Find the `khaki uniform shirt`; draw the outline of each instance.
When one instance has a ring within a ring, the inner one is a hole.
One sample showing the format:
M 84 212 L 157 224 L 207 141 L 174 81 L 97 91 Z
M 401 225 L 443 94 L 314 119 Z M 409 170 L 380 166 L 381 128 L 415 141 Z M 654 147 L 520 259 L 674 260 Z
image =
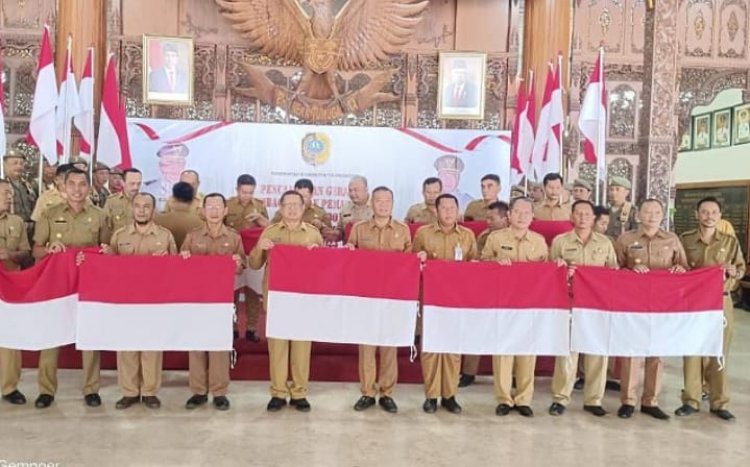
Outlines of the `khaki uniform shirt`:
M 61 192 L 55 187 L 42 193 L 37 202 L 31 215 L 31 221 L 38 222 L 39 220 L 50 207 L 65 202 L 65 198 Z
M 685 251 L 677 235 L 660 229 L 653 237 L 647 236 L 640 228 L 623 234 L 615 241 L 615 248 L 620 266 L 625 268 L 632 269 L 636 266 L 643 265 L 651 269 L 668 269 L 678 264 L 688 270 L 688 266 Z
M 400 252 L 410 252 L 412 247 L 411 237 L 409 227 L 403 223 L 391 218 L 388 224 L 383 227 L 378 227 L 374 219 L 357 222 L 352 228 L 348 242 L 358 248 L 363 249 Z
M 536 232 L 528 231 L 520 238 L 516 238 L 511 228 L 506 228 L 494 232 L 490 234 L 484 247 L 481 252 L 481 260 L 501 260 L 506 259 L 512 262 L 535 262 L 546 261 L 548 258 L 548 247 L 544 237 Z
M 542 201 L 534 204 L 534 217 L 536 220 L 553 221 L 565 221 L 571 219 L 571 213 L 572 205 L 569 203 L 556 203 L 550 206 L 545 199 Z
M 114 232 L 126 226 L 132 225 L 134 221 L 132 211 L 132 200 L 127 197 L 124 193 L 119 193 L 110 196 L 106 202 L 104 210 L 107 214 L 112 231 Z
M 246 206 L 242 205 L 237 197 L 231 197 L 227 202 L 228 213 L 225 219 L 225 224 L 230 227 L 238 231 L 261 226 L 255 221 L 251 221 L 247 220 L 247 216 L 251 214 L 258 213 L 267 219 L 269 218 L 265 204 L 261 200 L 253 198 Z
M 218 235 L 214 237 L 209 231 L 208 226 L 204 225 L 188 233 L 181 247 L 181 251 L 187 251 L 195 255 L 216 255 L 229 256 L 238 255 L 242 258 L 244 263 L 245 256 L 242 241 L 240 235 L 234 230 L 224 225 L 222 225 Z
M 461 261 L 470 261 L 478 258 L 477 245 L 473 232 L 469 229 L 459 225 L 454 226 L 448 233 L 443 232 L 437 222 L 432 224 L 420 227 L 416 232 L 413 243 L 413 252 L 425 251 L 429 259 L 456 260 L 456 246 L 460 245 L 461 249 Z
M 146 228 L 145 232 L 139 232 L 134 223 L 124 227 L 114 232 L 111 239 L 110 244 L 113 254 L 118 255 L 158 255 L 165 254 L 172 255 L 177 253 L 177 249 L 173 235 L 166 229 L 151 222 Z
M 84 203 L 83 208 L 79 213 L 75 213 L 67 202 L 50 207 L 36 224 L 33 240 L 35 245 L 42 246 L 57 241 L 68 247 L 78 247 L 97 246 L 103 243 L 109 243 L 111 234 L 110 226 L 104 211 L 88 203 Z
M 191 202 L 190 207 L 191 211 L 192 211 L 199 215 L 202 215 L 203 200 L 204 196 L 202 193 L 198 193 Z M 167 213 L 177 209 L 175 208 L 181 204 L 172 197 L 167 199 L 163 212 Z
M 405 223 L 420 223 L 431 224 L 437 222 L 437 214 L 424 203 L 420 203 L 413 205 L 408 209 L 405 219 Z
M 189 232 L 204 225 L 204 222 L 190 207 L 182 205 L 176 205 L 171 212 L 157 214 L 154 219 L 155 223 L 167 229 L 173 234 L 178 248 L 180 248 Z
M 467 221 L 476 221 L 485 220 L 489 217 L 489 213 L 488 204 L 482 199 L 476 200 L 470 202 L 466 208 L 464 214 L 464 219 Z
M 710 241 L 706 242 L 701 238 L 699 230 L 696 229 L 683 233 L 680 238 L 686 253 L 688 265 L 691 269 L 717 265 L 725 265 L 733 264 L 737 267 L 739 274 L 743 274 L 746 270 L 746 265 L 737 241 L 735 237 L 718 231 L 714 235 Z M 729 277 L 725 281 L 725 292 L 731 291 L 735 284 L 737 279 Z
M 554 239 L 551 246 L 549 255 L 551 260 L 563 259 L 570 266 L 580 265 L 595 266 L 617 267 L 618 263 L 613 244 L 607 236 L 594 232 L 592 232 L 588 242 L 585 245 L 574 230 L 569 232 L 559 235 Z
M 305 210 L 302 217 L 302 221 L 314 226 L 313 222 L 316 220 L 322 222 L 325 227 L 333 228 L 330 216 L 321 208 L 313 204 Z M 280 223 L 282 219 L 281 213 L 279 209 L 271 221 L 272 224 Z
M 365 221 L 370 220 L 373 216 L 373 211 L 369 203 L 362 205 L 357 205 L 350 201 L 349 200 L 342 208 L 339 213 L 337 227 L 338 231 L 344 231 L 346 225 L 350 223 L 354 224 L 360 221 Z
M 37 199 L 37 194 L 35 189 L 28 183 L 22 180 L 12 180 L 8 179 L 13 191 L 13 213 L 21 217 L 25 222 L 29 222 Z
M 607 231 L 606 233 L 616 238 L 628 231 L 637 229 L 638 225 L 637 220 L 637 208 L 631 202 L 627 202 L 619 208 L 617 208 L 610 206 L 610 220 Z
M 0 215 L 0 251 L 7 253 L 24 252 L 30 252 L 31 249 L 23 219 L 19 216 L 5 212 Z M 20 264 L 7 259 L 2 261 L 3 266 L 6 271 L 16 271 L 20 270 Z

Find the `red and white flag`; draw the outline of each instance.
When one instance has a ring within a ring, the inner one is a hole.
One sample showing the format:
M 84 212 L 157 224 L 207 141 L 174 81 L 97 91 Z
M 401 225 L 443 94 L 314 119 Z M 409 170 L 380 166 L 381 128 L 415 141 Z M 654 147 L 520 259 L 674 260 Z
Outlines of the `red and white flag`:
M 423 270 L 423 352 L 489 355 L 568 355 L 570 347 L 569 332 L 570 317 L 566 270 L 551 263 L 518 263 L 511 266 L 501 266 L 494 262 L 478 262 L 474 263 L 439 261 L 429 261 Z
M 413 346 L 417 316 L 420 266 L 417 256 L 413 254 L 358 250 L 319 248 L 309 250 L 302 247 L 276 246 L 270 250 L 266 333 L 268 337 L 283 339 L 392 346 Z
M 235 262 L 228 256 L 193 256 L 187 260 L 177 256 L 117 256 L 88 254 L 80 268 L 79 300 L 77 326 L 77 348 L 82 350 L 149 351 L 169 350 L 178 351 L 202 350 L 209 351 L 230 351 L 233 345 L 232 330 L 234 311 L 233 296 L 235 269 Z
M 581 133 L 584 138 L 584 158 L 586 162 L 597 166 L 598 180 L 606 180 L 606 142 L 607 120 L 607 92 L 603 68 L 603 49 L 597 60 L 587 87 L 580 113 L 578 125 Z
M 522 169 L 527 178 L 535 179 L 532 170 L 532 159 L 535 135 L 536 117 L 536 85 L 533 73 L 532 73 L 529 80 L 529 85 L 527 89 L 526 101 L 526 105 L 520 116 L 519 122 L 518 151 L 518 155 Z
M 117 77 L 117 65 L 114 56 L 110 52 L 104 78 L 101 105 L 100 120 L 96 154 L 97 160 L 111 167 L 130 168 L 132 164 L 130 154 L 124 105 L 120 102 L 119 87 Z
M 4 109 L 4 91 L 5 75 L 3 62 L 4 48 L 2 48 L 2 42 L 0 42 L 0 150 L 5 155 L 7 143 L 7 137 L 5 132 Z M 2 171 L 0 178 L 4 178 L 4 171 Z
M 522 113 L 526 108 L 526 94 L 524 84 L 521 82 L 518 86 L 517 99 L 513 127 L 511 135 L 511 184 L 518 184 L 523 176 L 524 172 L 520 157 L 519 148 L 520 119 Z M 516 78 L 516 82 L 520 81 L 520 78 Z
M 81 111 L 80 101 L 78 91 L 72 60 L 72 39 L 69 35 L 64 63 L 64 68 L 61 73 L 60 84 L 56 110 L 56 125 L 57 153 L 59 158 L 66 162 L 70 160 L 71 152 L 71 140 L 73 120 Z
M 58 96 L 53 57 L 49 35 L 49 26 L 44 27 L 38 64 L 38 70 L 32 110 L 26 142 L 37 147 L 42 155 L 52 164 L 57 163 L 56 120 L 55 110 Z
M 94 48 L 90 47 L 87 53 L 87 57 L 84 68 L 79 87 L 80 111 L 73 119 L 74 124 L 81 134 L 80 147 L 81 154 L 89 156 L 89 161 L 94 145 L 94 78 L 93 74 L 94 64 Z
M 723 331 L 723 274 L 720 268 L 701 269 L 682 274 L 672 274 L 666 271 L 652 271 L 646 274 L 637 274 L 631 271 L 602 268 L 578 267 L 573 280 L 572 351 L 595 355 L 646 357 L 650 356 L 718 356 L 722 355 Z
M 561 83 L 560 78 L 560 64 L 555 71 L 550 63 L 547 75 L 542 106 L 533 149 L 532 162 L 533 169 L 537 179 L 541 179 L 548 173 L 559 173 L 561 169 L 562 144 L 561 133 L 564 120 Z
M 76 334 L 76 313 L 78 274 L 75 262 L 75 252 L 69 251 L 48 256 L 31 268 L 17 272 L 8 272 L 0 270 L 0 347 L 24 350 L 38 350 L 57 347 L 75 342 Z

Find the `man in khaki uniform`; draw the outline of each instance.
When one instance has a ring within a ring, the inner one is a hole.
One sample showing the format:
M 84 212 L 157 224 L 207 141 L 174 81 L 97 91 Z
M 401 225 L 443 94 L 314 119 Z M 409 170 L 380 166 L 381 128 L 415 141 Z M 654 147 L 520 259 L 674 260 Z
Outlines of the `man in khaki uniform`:
M 124 189 L 123 171 L 119 168 L 112 168 L 109 172 L 108 185 L 108 189 L 111 194 L 121 193 Z
M 20 271 L 21 263 L 29 257 L 31 249 L 23 219 L 19 216 L 9 213 L 12 200 L 12 191 L 10 183 L 4 180 L 0 180 L 0 260 L 5 271 Z M 26 404 L 26 398 L 17 388 L 21 374 L 21 350 L 0 348 L 0 387 L 2 399 L 16 405 Z
M 172 189 L 171 208 L 170 212 L 157 214 L 154 219 L 155 223 L 168 229 L 174 236 L 178 249 L 181 249 L 181 246 L 187 234 L 191 231 L 202 226 L 204 222 L 199 214 L 193 210 L 192 205 L 194 199 L 193 194 L 193 188 L 187 182 L 177 182 Z
M 307 399 L 311 345 L 310 341 L 293 341 L 268 338 L 271 387 L 272 397 L 267 406 L 267 411 L 274 412 L 281 410 L 287 403 L 286 397 L 291 397 L 290 404 L 300 411 L 307 412 L 311 407 Z M 322 246 L 323 239 L 318 229 L 314 226 L 303 221 L 302 217 L 305 210 L 305 199 L 299 191 L 287 191 L 281 196 L 279 212 L 282 220 L 269 226 L 263 232 L 257 244 L 250 254 L 249 266 L 254 269 L 260 269 L 268 260 L 268 251 L 277 244 L 302 245 L 310 248 Z M 265 271 L 263 285 L 265 303 L 267 303 L 268 283 L 268 271 L 269 265 Z M 293 381 L 291 387 L 287 383 L 290 363 Z M 272 307 L 266 312 L 273 313 Z
M 33 253 L 35 258 L 40 259 L 47 255 L 62 252 L 69 248 L 96 247 L 109 242 L 111 232 L 105 213 L 87 201 L 90 188 L 89 174 L 73 167 L 65 176 L 64 182 L 66 202 L 51 207 L 35 226 Z M 36 408 L 46 408 L 53 402 L 57 386 L 57 374 L 58 348 L 41 350 L 39 361 L 39 371 L 38 378 L 40 394 L 35 403 Z M 83 393 L 87 405 L 94 408 L 102 404 L 98 394 L 99 386 L 100 355 L 98 351 L 83 351 Z
M 668 270 L 673 273 L 684 273 L 687 269 L 685 252 L 679 239 L 674 233 L 666 232 L 661 228 L 664 212 L 661 202 L 655 199 L 648 199 L 642 202 L 638 213 L 640 221 L 639 228 L 622 234 L 614 244 L 620 266 L 641 274 L 646 274 L 652 270 Z M 661 389 L 661 381 L 664 361 L 659 357 L 645 357 L 645 372 L 641 402 L 641 412 L 665 421 L 670 417 L 658 407 L 658 396 Z M 637 398 L 637 390 L 640 370 L 644 363 L 644 358 L 622 358 L 621 377 L 621 406 L 618 411 L 619 418 L 629 418 L 633 415 Z
M 472 231 L 458 224 L 459 213 L 457 197 L 450 194 L 441 194 L 435 201 L 438 219 L 435 223 L 423 226 L 416 232 L 413 244 L 413 251 L 418 253 L 423 262 L 429 259 L 435 259 L 457 261 L 471 261 L 478 257 L 476 241 Z M 457 414 L 463 411 L 455 398 L 458 386 L 461 357 L 457 354 L 449 354 L 422 352 L 421 360 L 426 399 L 423 405 L 423 411 L 427 413 L 435 413 L 437 409 L 437 398 L 441 396 L 441 405 L 450 412 Z
M 582 265 L 591 266 L 604 266 L 614 268 L 618 266 L 616 254 L 611 240 L 606 236 L 593 231 L 594 219 L 594 206 L 590 201 L 580 200 L 573 203 L 571 220 L 574 224 L 574 230 L 557 236 L 553 241 L 550 251 L 550 258 L 569 268 L 569 274 L 573 274 L 576 266 Z M 584 410 L 596 416 L 603 416 L 607 414 L 601 405 L 605 389 L 607 364 L 607 358 L 603 356 L 586 355 L 585 363 Z M 553 402 L 549 409 L 550 415 L 562 415 L 569 403 L 575 380 L 578 358 L 578 353 L 572 353 L 568 356 L 556 356 L 554 374 L 552 384 Z
M 210 255 L 231 256 L 235 260 L 238 274 L 243 270 L 245 258 L 241 238 L 236 231 L 223 224 L 228 211 L 224 196 L 218 193 L 211 193 L 204 197 L 203 217 L 207 220 L 203 226 L 189 233 L 181 247 L 181 255 L 187 259 L 192 255 Z M 189 356 L 189 373 L 190 389 L 193 394 L 186 403 L 186 409 L 193 409 L 207 403 L 209 390 L 213 396 L 213 404 L 217 410 L 229 410 L 230 403 L 226 395 L 230 379 L 229 375 L 230 365 L 230 351 L 190 351 Z
M 627 200 L 631 190 L 631 182 L 624 177 L 614 176 L 610 178 L 607 188 L 610 214 L 610 221 L 608 227 L 607 234 L 615 238 L 619 237 L 623 233 L 637 228 L 637 210 L 635 206 Z
M 480 233 L 477 239 L 478 252 L 482 252 L 489 237 L 492 233 L 508 227 L 508 212 L 509 208 L 507 203 L 500 201 L 495 201 L 488 206 L 488 216 L 487 220 L 489 228 Z M 474 383 L 477 375 L 480 364 L 481 356 L 477 355 L 462 355 L 462 363 L 461 374 L 458 386 L 460 388 L 469 386 Z
M 488 174 L 483 176 L 480 182 L 481 186 L 482 200 L 472 200 L 467 206 L 464 212 L 464 219 L 467 221 L 473 221 L 486 220 L 489 215 L 491 205 L 498 201 L 498 196 L 501 189 L 501 184 L 499 176 L 495 174 Z
M 515 262 L 542 262 L 548 259 L 548 248 L 544 237 L 528 229 L 533 219 L 533 202 L 527 198 L 517 198 L 511 201 L 509 216 L 510 227 L 493 232 L 489 237 L 481 253 L 481 259 L 485 261 L 497 261 L 502 265 L 509 265 Z M 534 389 L 535 355 L 494 355 L 492 358 L 495 393 L 498 404 L 495 411 L 497 416 L 506 416 L 515 407 L 522 416 L 533 417 L 531 406 Z M 516 395 L 512 396 L 512 383 L 514 377 L 516 382 Z
M 559 173 L 549 173 L 543 178 L 544 195 L 544 199 L 536 203 L 534 209 L 534 216 L 536 220 L 558 221 L 569 220 L 571 215 L 571 205 L 562 199 L 563 185 L 563 180 Z
M 264 202 L 254 197 L 257 182 L 253 176 L 248 174 L 238 176 L 235 196 L 227 200 L 228 213 L 225 219 L 225 224 L 238 232 L 247 229 L 257 227 L 266 228 L 269 224 L 269 216 Z M 248 287 L 235 291 L 234 303 L 238 311 L 244 309 L 247 319 L 245 338 L 250 341 L 256 343 L 261 340 L 256 334 L 259 313 L 261 308 L 260 295 Z M 239 333 L 235 332 L 235 337 L 239 337 Z
M 535 203 L 540 203 L 544 200 L 545 196 L 545 192 L 543 187 L 541 183 L 535 182 L 528 182 L 529 192 L 529 196 L 533 199 Z
M 511 199 L 519 197 L 523 197 L 525 196 L 525 192 L 524 187 L 523 187 L 519 185 L 512 185 L 510 193 L 510 197 Z
M 727 323 L 724 327 L 722 361 L 714 357 L 710 358 L 705 369 L 705 378 L 710 388 L 710 412 L 724 420 L 734 420 L 734 416 L 727 408 L 729 403 L 727 369 L 729 352 L 733 333 L 734 317 L 734 308 L 730 294 L 734 284 L 745 275 L 746 265 L 736 238 L 730 235 L 721 233 L 717 228 L 721 218 L 722 206 L 716 198 L 708 197 L 698 201 L 696 215 L 698 222 L 698 228 L 684 233 L 681 238 L 687 256 L 688 266 L 692 269 L 720 265 L 725 269 L 724 296 L 724 316 Z M 676 416 L 688 416 L 698 411 L 701 399 L 703 377 L 701 356 L 685 356 L 684 361 L 684 390 L 682 396 L 682 406 L 675 411 Z
M 104 207 L 109 196 L 112 194 L 107 187 L 107 184 L 109 177 L 110 170 L 108 166 L 100 162 L 96 162 L 93 173 L 92 187 L 93 185 L 92 194 L 92 200 L 96 206 L 102 208 Z
M 298 192 L 303 197 L 304 203 L 304 211 L 301 218 L 302 222 L 312 225 L 319 230 L 321 234 L 325 237 L 334 233 L 331 218 L 324 210 L 313 203 L 314 186 L 311 180 L 307 179 L 298 179 L 294 185 L 294 190 Z M 270 223 L 277 223 L 281 221 L 283 217 L 279 209 Z
M 179 182 L 188 183 L 193 189 L 194 196 L 189 205 L 189 209 L 196 214 L 201 215 L 203 211 L 203 194 L 199 192 L 200 181 L 198 172 L 194 170 L 184 170 L 180 175 Z M 165 213 L 171 212 L 175 206 L 175 202 L 181 202 L 180 200 L 176 200 L 173 198 L 169 198 L 166 202 L 164 209 Z
M 437 222 L 437 215 L 435 206 L 437 197 L 442 193 L 442 182 L 439 178 L 431 177 L 424 180 L 422 186 L 422 191 L 424 202 L 415 204 L 408 209 L 405 219 L 405 223 L 420 223 L 431 224 Z
M 132 201 L 137 194 L 140 193 L 142 184 L 142 174 L 138 169 L 132 168 L 128 168 L 123 171 L 124 183 L 124 188 L 123 192 L 111 195 L 107 200 L 105 205 L 105 209 L 110 223 L 110 227 L 113 232 L 125 227 L 133 224 L 133 205 Z
M 106 250 L 113 255 L 147 255 L 160 256 L 177 254 L 177 248 L 172 234 L 166 229 L 157 225 L 153 221 L 156 201 L 152 194 L 139 193 L 132 198 L 132 215 L 134 222 L 115 231 L 111 238 L 110 245 Z M 116 404 L 116 409 L 126 409 L 133 405 L 142 401 L 146 407 L 154 409 L 161 407 L 157 394 L 161 386 L 163 351 L 117 351 L 117 362 L 118 382 L 124 395 Z
M 337 231 L 343 240 L 345 233 L 345 229 L 348 224 L 353 224 L 361 221 L 370 220 L 373 216 L 373 210 L 369 202 L 368 183 L 365 177 L 357 175 L 351 178 L 348 187 L 348 193 L 350 200 L 342 208 L 339 213 L 337 227 Z
M 13 193 L 13 200 L 11 212 L 19 216 L 24 220 L 26 227 L 27 235 L 30 235 L 33 230 L 33 224 L 31 217 L 38 195 L 35 188 L 24 180 L 23 176 L 25 169 L 26 160 L 22 154 L 10 151 L 3 157 L 4 171 L 6 179 L 11 185 Z
M 392 218 L 393 200 L 393 192 L 388 188 L 382 186 L 374 189 L 372 196 L 373 218 L 356 223 L 352 228 L 347 247 L 373 250 L 403 252 L 410 252 L 412 247 L 409 227 Z M 397 380 L 398 370 L 397 347 L 390 347 L 367 345 L 359 345 L 359 376 L 362 397 L 354 404 L 354 410 L 362 411 L 376 404 L 375 396 L 380 392 L 379 405 L 388 413 L 397 413 L 397 406 L 392 396 Z M 376 351 L 380 353 L 379 379 L 376 386 Z
M 588 181 L 580 179 L 576 179 L 573 184 L 572 193 L 573 201 L 582 200 L 591 200 L 592 186 Z
M 51 188 L 45 191 L 40 195 L 32 212 L 31 217 L 32 221 L 37 222 L 45 214 L 46 210 L 55 205 L 63 203 L 65 201 L 64 194 L 64 177 L 68 170 L 74 166 L 71 164 L 61 164 L 56 168 L 54 184 Z

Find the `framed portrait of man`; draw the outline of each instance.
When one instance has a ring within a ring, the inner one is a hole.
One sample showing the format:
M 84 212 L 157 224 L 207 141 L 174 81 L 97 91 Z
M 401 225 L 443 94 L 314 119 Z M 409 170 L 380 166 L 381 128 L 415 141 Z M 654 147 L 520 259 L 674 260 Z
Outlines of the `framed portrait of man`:
M 713 117 L 713 132 L 712 147 L 716 148 L 727 147 L 731 145 L 731 109 L 725 109 L 714 112 Z
M 679 146 L 678 151 L 680 152 L 691 151 L 693 147 L 692 140 L 692 119 L 690 119 L 687 126 L 683 132 L 680 138 Z
M 702 150 L 711 148 L 711 114 L 696 115 L 693 120 L 693 150 Z
M 442 52 L 439 56 L 439 87 L 437 96 L 438 112 L 438 117 L 442 119 L 484 119 L 485 81 L 487 54 L 471 52 Z
M 191 105 L 193 101 L 193 38 L 143 35 L 143 102 L 149 104 L 174 105 Z
M 746 104 L 734 107 L 733 124 L 733 144 L 745 144 L 750 142 L 750 104 Z

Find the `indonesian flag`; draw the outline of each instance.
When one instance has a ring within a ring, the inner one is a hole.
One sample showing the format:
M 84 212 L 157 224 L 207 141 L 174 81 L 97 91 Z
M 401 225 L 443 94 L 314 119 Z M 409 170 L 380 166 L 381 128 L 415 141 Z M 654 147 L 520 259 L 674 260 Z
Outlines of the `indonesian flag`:
M 551 263 L 518 263 L 504 267 L 494 262 L 463 262 L 429 261 L 423 271 L 424 288 L 423 337 L 423 352 L 489 355 L 569 355 L 569 299 L 565 269 Z
M 49 27 L 45 25 L 42 40 L 38 64 L 38 70 L 31 117 L 26 142 L 37 147 L 42 155 L 52 164 L 57 163 L 56 122 L 55 109 L 58 97 L 52 52 L 50 44 Z
M 3 53 L 2 44 L 0 41 L 0 111 L 0 150 L 4 155 L 6 151 L 7 141 L 7 137 L 5 132 L 4 109 L 4 91 L 5 75 L 3 63 Z M 4 172 L 2 172 L 2 178 L 4 178 Z
M 79 302 L 77 326 L 77 348 L 82 350 L 155 351 L 167 350 L 180 351 L 202 350 L 209 351 L 228 351 L 232 349 L 232 328 L 234 312 L 233 298 L 235 262 L 228 256 L 193 256 L 187 260 L 177 256 L 117 256 L 88 254 L 80 268 Z
M 70 250 L 68 252 L 49 255 L 31 268 L 18 272 L 7 272 L 0 269 L 0 347 L 25 350 L 40 350 L 75 343 L 76 331 L 75 327 L 78 277 L 74 251 Z
M 72 61 L 72 40 L 69 35 L 64 64 L 64 69 L 62 70 L 56 110 L 56 122 L 57 154 L 65 162 L 70 161 L 71 149 L 72 119 L 81 112 L 81 108 Z
M 547 75 L 539 123 L 533 149 L 532 164 L 537 179 L 541 179 L 548 173 L 559 173 L 561 169 L 560 161 L 562 153 L 561 138 L 561 131 L 564 120 L 561 83 L 560 85 L 560 67 L 555 71 L 550 63 Z
M 74 124 L 81 134 L 80 147 L 81 154 L 91 156 L 94 143 L 94 78 L 93 74 L 94 62 L 94 48 L 90 47 L 87 53 L 87 57 L 79 87 L 80 107 L 80 112 L 74 116 Z
M 720 268 L 701 269 L 682 274 L 672 274 L 667 271 L 652 271 L 646 274 L 637 274 L 628 270 L 615 270 L 603 268 L 578 267 L 573 278 L 572 351 L 596 355 L 629 356 L 721 356 L 723 340 L 723 274 Z
M 130 155 L 126 121 L 124 107 L 120 101 L 116 62 L 114 55 L 110 53 L 103 83 L 99 130 L 96 155 L 99 161 L 111 167 L 130 168 L 132 164 Z
M 581 108 L 578 126 L 584 139 L 584 158 L 587 163 L 596 165 L 599 179 L 606 179 L 606 156 L 607 104 L 607 93 L 603 70 L 603 50 L 595 64 L 587 87 L 583 103 Z
M 397 253 L 363 250 L 350 251 L 346 249 L 316 248 L 309 250 L 305 248 L 279 245 L 270 250 L 266 334 L 272 338 L 295 340 L 392 346 L 413 346 L 417 318 L 420 264 L 416 254 Z
M 524 173 L 523 167 L 521 163 L 519 149 L 520 118 L 522 113 L 526 108 L 526 94 L 524 85 L 521 82 L 518 89 L 516 106 L 513 126 L 513 130 L 511 134 L 511 180 L 513 184 L 518 184 Z
M 526 98 L 526 105 L 520 116 L 519 123 L 518 155 L 522 169 L 527 178 L 533 178 L 532 167 L 532 158 L 534 143 L 534 129 L 536 125 L 536 106 L 535 104 L 536 86 L 534 78 L 532 73 L 529 83 L 528 92 Z

